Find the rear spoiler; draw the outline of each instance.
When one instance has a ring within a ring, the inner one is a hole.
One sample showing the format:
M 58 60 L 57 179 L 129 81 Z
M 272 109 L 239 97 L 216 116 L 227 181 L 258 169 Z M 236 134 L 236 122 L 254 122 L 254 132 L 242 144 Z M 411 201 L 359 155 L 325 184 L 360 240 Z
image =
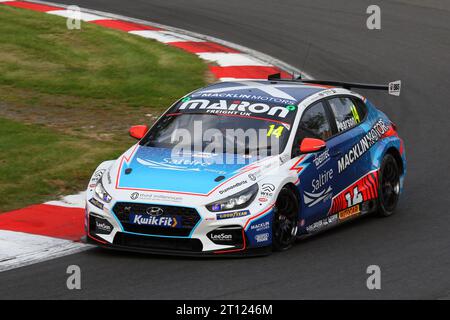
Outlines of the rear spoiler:
M 300 77 L 296 79 L 281 79 L 281 75 L 282 74 L 278 73 L 267 76 L 269 81 L 284 81 L 295 82 L 324 85 L 330 86 L 341 87 L 346 89 L 357 88 L 362 89 L 381 90 L 388 91 L 389 95 L 400 96 L 401 86 L 401 80 L 391 82 L 387 85 L 371 84 L 358 83 L 338 81 L 327 80 L 323 80 L 303 79 Z

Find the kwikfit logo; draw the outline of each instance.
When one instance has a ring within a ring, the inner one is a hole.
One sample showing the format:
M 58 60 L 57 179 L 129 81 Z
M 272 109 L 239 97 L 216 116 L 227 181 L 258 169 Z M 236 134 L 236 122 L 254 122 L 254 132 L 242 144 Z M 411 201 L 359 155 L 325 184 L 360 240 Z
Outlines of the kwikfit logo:
M 140 225 L 158 226 L 165 227 L 172 227 L 170 228 L 180 227 L 181 223 L 180 218 L 178 217 L 156 216 L 152 216 L 137 214 L 133 214 L 131 215 L 130 216 L 130 223 Z

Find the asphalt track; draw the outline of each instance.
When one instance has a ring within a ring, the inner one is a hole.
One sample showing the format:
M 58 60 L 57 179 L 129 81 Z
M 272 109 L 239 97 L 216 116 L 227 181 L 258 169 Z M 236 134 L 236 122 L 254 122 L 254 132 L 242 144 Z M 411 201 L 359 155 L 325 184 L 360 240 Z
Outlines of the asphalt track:
M 58 0 L 62 2 L 157 22 L 209 35 L 240 44 L 273 56 L 304 70 L 318 78 L 380 83 L 401 78 L 403 85 L 401 98 L 388 96 L 382 93 L 364 92 L 396 122 L 405 141 L 408 159 L 408 172 L 405 191 L 396 215 L 384 219 L 368 217 L 301 242 L 290 251 L 261 258 L 243 259 L 187 259 L 112 252 L 97 249 L 6 272 L 0 274 L 0 298 L 72 299 L 113 298 L 146 299 L 283 299 L 410 298 L 431 299 L 450 298 L 450 256 L 449 171 L 450 4 L 440 1 L 432 1 L 426 5 L 419 1 L 378 1 L 382 11 L 382 30 L 371 31 L 366 28 L 366 9 L 372 1 L 351 0 L 337 1 L 197 0 L 140 0 L 136 1 L 110 0 Z M 82 290 L 69 291 L 66 287 L 66 267 L 72 264 L 80 265 L 82 272 Z M 373 264 L 380 265 L 382 274 L 382 289 L 370 291 L 366 287 L 366 267 Z

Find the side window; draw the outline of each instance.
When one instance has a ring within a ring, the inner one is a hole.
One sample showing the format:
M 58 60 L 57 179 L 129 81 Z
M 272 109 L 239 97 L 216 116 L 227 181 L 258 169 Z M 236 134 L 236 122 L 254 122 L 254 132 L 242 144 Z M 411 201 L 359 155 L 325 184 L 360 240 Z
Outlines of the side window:
M 329 138 L 332 134 L 330 124 L 328 120 L 324 105 L 321 101 L 312 106 L 307 109 L 302 116 L 300 123 L 300 129 L 305 131 L 306 134 L 309 133 L 321 139 L 325 140 Z
M 361 114 L 361 108 L 357 107 L 353 100 L 348 97 L 336 97 L 328 100 L 335 118 L 338 133 L 352 128 L 362 121 L 365 115 L 366 114 Z
M 363 121 L 367 113 L 367 107 L 365 103 L 360 99 L 355 97 L 352 97 L 353 102 L 355 103 L 356 107 L 360 120 L 361 121 Z

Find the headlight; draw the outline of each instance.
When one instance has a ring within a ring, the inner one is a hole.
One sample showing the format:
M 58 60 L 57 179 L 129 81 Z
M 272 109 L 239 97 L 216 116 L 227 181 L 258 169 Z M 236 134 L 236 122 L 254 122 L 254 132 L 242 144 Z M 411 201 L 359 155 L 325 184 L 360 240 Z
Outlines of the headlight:
M 216 212 L 220 211 L 224 211 L 236 209 L 240 209 L 244 208 L 250 204 L 254 199 L 258 191 L 258 185 L 254 184 L 248 188 L 233 195 L 215 202 L 206 205 L 206 208 L 210 211 Z
M 108 194 L 103 186 L 101 179 L 102 180 L 100 177 L 95 187 L 95 194 L 102 200 L 108 203 L 112 200 L 112 197 Z

